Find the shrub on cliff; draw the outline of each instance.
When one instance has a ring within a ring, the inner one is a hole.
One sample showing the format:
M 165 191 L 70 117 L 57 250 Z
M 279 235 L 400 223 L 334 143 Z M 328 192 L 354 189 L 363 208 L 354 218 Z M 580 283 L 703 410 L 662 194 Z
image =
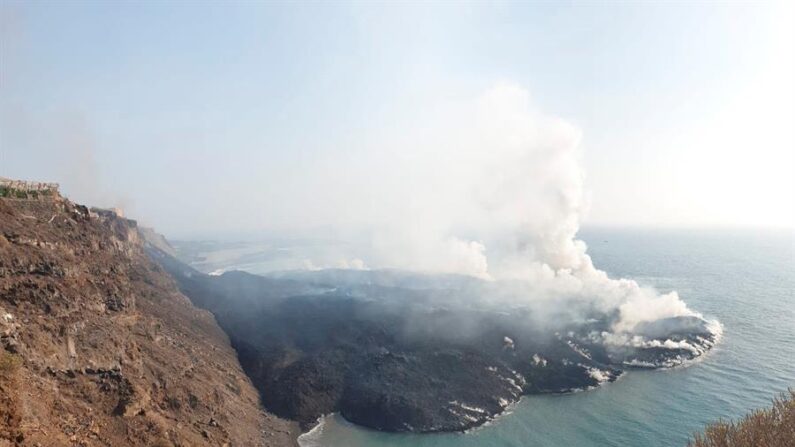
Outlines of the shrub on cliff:
M 4 351 L 0 351 L 0 373 L 8 373 L 16 371 L 21 365 L 22 361 L 21 357 L 17 355 L 9 353 Z
M 758 410 L 746 416 L 738 422 L 727 422 L 719 421 L 706 427 L 704 433 L 695 435 L 693 440 L 688 443 L 689 447 L 790 447 L 795 446 L 795 390 L 791 390 L 773 401 L 773 408 Z

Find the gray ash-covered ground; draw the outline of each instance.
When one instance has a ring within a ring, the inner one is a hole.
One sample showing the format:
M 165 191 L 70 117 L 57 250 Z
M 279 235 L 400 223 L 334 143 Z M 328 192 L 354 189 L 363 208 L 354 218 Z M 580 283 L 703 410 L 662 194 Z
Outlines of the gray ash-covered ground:
M 626 367 L 670 367 L 704 354 L 714 343 L 716 336 L 700 318 L 686 317 L 645 324 L 631 334 L 613 334 L 609 328 L 616 315 L 600 313 L 597 309 L 578 309 L 574 318 L 570 306 L 562 305 L 556 310 L 534 308 L 531 301 L 526 305 L 499 306 L 475 297 L 496 293 L 494 283 L 456 275 L 424 275 L 387 271 L 338 271 L 300 272 L 267 277 L 232 271 L 219 276 L 208 276 L 153 248 L 150 254 L 176 278 L 182 291 L 198 305 L 211 310 L 231 338 L 245 371 L 261 392 L 264 405 L 270 411 L 308 426 L 322 415 L 338 411 L 349 421 L 379 430 L 424 432 L 465 430 L 488 421 L 524 394 L 571 392 L 616 380 Z

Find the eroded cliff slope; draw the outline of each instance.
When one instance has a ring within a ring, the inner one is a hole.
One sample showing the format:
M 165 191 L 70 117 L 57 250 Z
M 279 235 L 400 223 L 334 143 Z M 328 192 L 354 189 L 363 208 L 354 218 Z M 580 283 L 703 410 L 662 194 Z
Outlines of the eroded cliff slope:
M 258 394 L 242 370 L 228 339 L 209 312 L 195 308 L 176 288 L 172 279 L 143 253 L 135 222 L 107 213 L 96 214 L 59 196 L 33 200 L 0 199 L 0 445 L 49 446 L 222 446 L 293 445 L 296 425 L 261 411 Z

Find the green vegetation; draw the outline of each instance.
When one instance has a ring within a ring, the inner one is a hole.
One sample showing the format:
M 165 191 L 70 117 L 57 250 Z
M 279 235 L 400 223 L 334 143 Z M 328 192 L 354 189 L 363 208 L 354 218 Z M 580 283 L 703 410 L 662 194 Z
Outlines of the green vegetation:
M 687 446 L 692 447 L 790 447 L 795 446 L 795 391 L 789 389 L 789 392 L 774 400 L 772 408 L 758 410 L 746 416 L 738 422 L 727 422 L 719 421 L 707 426 L 703 434 L 696 434 L 693 440 Z
M 28 191 L 28 190 L 13 188 L 6 186 L 0 186 L 0 198 L 35 199 L 42 197 L 48 197 L 53 195 L 53 190 L 49 189 L 33 190 Z
M 0 197 L 7 198 L 14 198 L 23 199 L 28 197 L 26 191 L 18 189 L 5 186 L 0 186 Z

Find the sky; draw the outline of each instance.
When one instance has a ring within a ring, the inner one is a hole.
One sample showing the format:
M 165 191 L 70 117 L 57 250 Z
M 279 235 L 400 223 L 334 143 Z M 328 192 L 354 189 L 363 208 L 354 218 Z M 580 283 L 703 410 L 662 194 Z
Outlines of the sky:
M 124 208 L 127 214 L 175 239 L 302 229 L 368 227 L 444 202 L 444 212 L 458 218 L 444 220 L 439 227 L 465 226 L 474 215 L 457 211 L 446 184 L 461 182 L 475 171 L 457 167 L 475 162 L 489 164 L 490 143 L 473 129 L 464 111 L 478 113 L 471 105 L 508 91 L 495 116 L 510 120 L 513 105 L 546 123 L 559 119 L 576 142 L 582 173 L 583 202 L 576 212 L 584 225 L 677 227 L 736 226 L 793 227 L 795 220 L 795 62 L 795 13 L 791 2 L 569 2 L 355 3 L 0 1 L 0 176 L 61 182 L 63 192 L 76 201 Z M 457 145 L 466 146 L 464 161 Z

